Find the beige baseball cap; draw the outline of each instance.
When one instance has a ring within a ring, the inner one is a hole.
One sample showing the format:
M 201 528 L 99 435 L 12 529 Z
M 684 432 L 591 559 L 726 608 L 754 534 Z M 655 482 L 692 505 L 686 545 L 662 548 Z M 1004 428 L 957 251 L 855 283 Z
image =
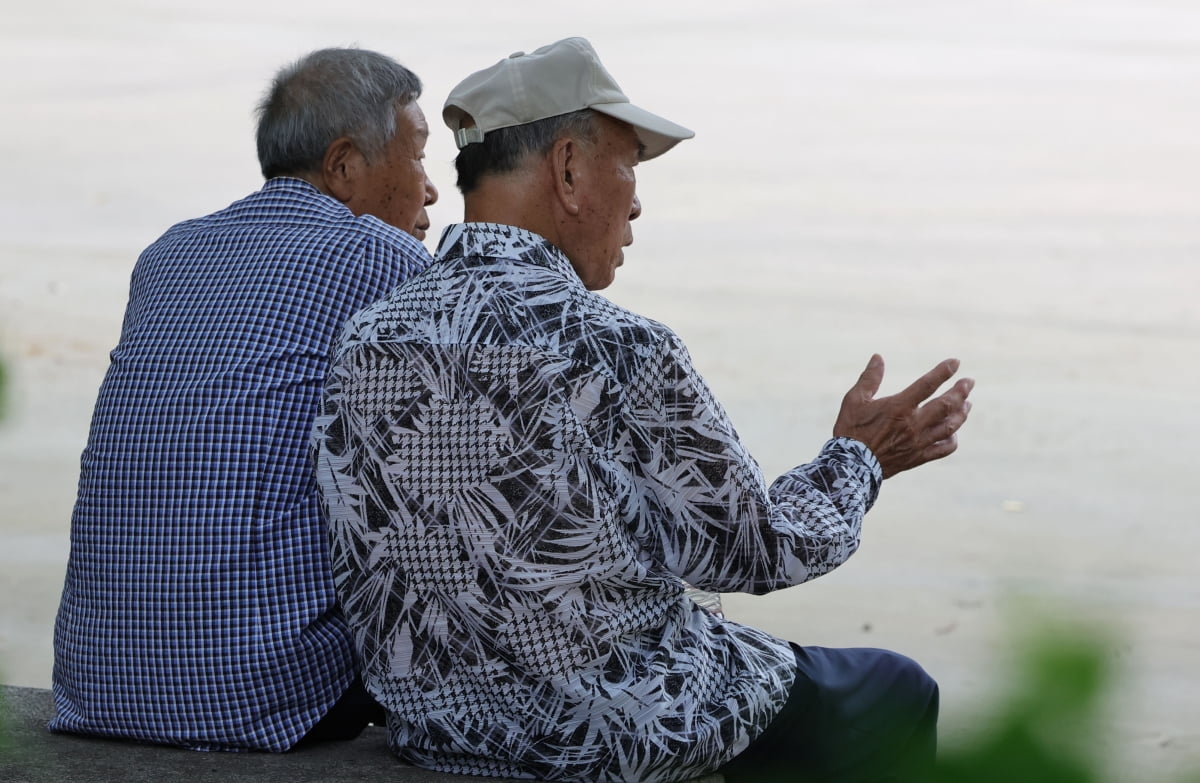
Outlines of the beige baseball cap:
M 485 133 L 589 108 L 632 125 L 645 149 L 641 160 L 648 160 L 664 153 L 681 141 L 695 136 L 693 131 L 633 105 L 601 63 L 592 45 L 585 38 L 573 37 L 540 48 L 529 54 L 518 52 L 488 68 L 469 75 L 451 91 L 443 109 L 443 120 L 453 132 L 459 149 L 483 140 Z

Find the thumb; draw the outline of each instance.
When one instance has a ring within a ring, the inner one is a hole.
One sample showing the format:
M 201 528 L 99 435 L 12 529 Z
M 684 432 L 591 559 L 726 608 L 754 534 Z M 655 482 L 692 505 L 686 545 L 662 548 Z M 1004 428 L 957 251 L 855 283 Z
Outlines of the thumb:
M 852 393 L 858 393 L 866 400 L 873 399 L 881 385 L 884 373 L 884 362 L 880 354 L 873 354 L 857 382 L 851 390 Z

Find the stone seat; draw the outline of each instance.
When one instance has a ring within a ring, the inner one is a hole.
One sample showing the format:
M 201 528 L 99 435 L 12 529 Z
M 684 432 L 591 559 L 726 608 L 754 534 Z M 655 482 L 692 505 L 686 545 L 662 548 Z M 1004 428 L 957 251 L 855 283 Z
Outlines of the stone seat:
M 404 765 L 387 748 L 385 729 L 369 726 L 357 739 L 345 742 L 330 742 L 287 753 L 204 753 L 168 747 L 49 733 L 45 727 L 55 712 L 50 690 L 3 686 L 0 741 L 0 783 L 315 783 L 501 783 L 500 779 L 451 775 Z M 691 783 L 723 783 L 718 774 Z

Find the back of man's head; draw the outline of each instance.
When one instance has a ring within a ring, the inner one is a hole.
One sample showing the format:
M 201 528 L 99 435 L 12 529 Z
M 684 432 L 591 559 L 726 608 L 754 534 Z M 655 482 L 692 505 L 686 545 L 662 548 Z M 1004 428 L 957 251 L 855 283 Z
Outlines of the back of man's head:
M 526 159 L 549 150 L 557 139 L 566 136 L 583 141 L 595 141 L 599 128 L 597 112 L 633 126 L 641 144 L 643 161 L 656 157 L 693 135 L 690 130 L 633 105 L 604 66 L 588 40 L 577 37 L 560 40 L 529 53 L 519 52 L 467 77 L 452 90 L 443 109 L 443 119 L 453 132 L 460 151 L 456 161 L 459 188 L 465 196 L 474 190 L 482 177 L 517 170 Z
M 339 137 L 350 137 L 368 162 L 380 153 L 396 133 L 396 110 L 421 96 L 422 84 L 415 74 L 389 57 L 373 51 L 350 48 L 329 48 L 315 51 L 279 71 L 258 107 L 257 150 L 263 177 L 297 176 L 317 171 L 330 144 Z
M 481 179 L 489 175 L 500 175 L 518 170 L 526 163 L 546 154 L 559 138 L 570 137 L 584 143 L 595 143 L 599 133 L 599 116 L 589 108 L 539 120 L 526 124 L 500 128 L 488 133 L 481 142 L 468 145 L 461 150 L 455 160 L 458 188 L 465 197 L 477 188 Z

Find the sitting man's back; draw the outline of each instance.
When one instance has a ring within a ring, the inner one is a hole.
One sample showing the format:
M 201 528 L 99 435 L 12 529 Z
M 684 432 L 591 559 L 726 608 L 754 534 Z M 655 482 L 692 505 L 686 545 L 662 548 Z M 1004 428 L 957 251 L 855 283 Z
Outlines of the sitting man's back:
M 422 86 L 415 75 L 385 56 L 362 50 L 321 50 L 282 71 L 260 108 L 259 151 L 266 183 L 261 190 L 212 215 L 175 225 L 143 253 L 135 266 L 121 336 L 101 387 L 85 452 L 72 524 L 71 551 L 55 635 L 54 693 L 58 712 L 51 729 L 203 748 L 287 750 L 307 735 L 350 691 L 357 677 L 350 635 L 336 602 L 308 447 L 309 430 L 333 342 L 348 316 L 426 266 L 429 257 L 419 242 L 429 222 L 423 208 L 437 198 L 416 157 L 403 177 L 395 164 L 418 153 L 428 131 L 415 102 Z M 406 194 L 385 203 L 371 191 L 383 188 Z

